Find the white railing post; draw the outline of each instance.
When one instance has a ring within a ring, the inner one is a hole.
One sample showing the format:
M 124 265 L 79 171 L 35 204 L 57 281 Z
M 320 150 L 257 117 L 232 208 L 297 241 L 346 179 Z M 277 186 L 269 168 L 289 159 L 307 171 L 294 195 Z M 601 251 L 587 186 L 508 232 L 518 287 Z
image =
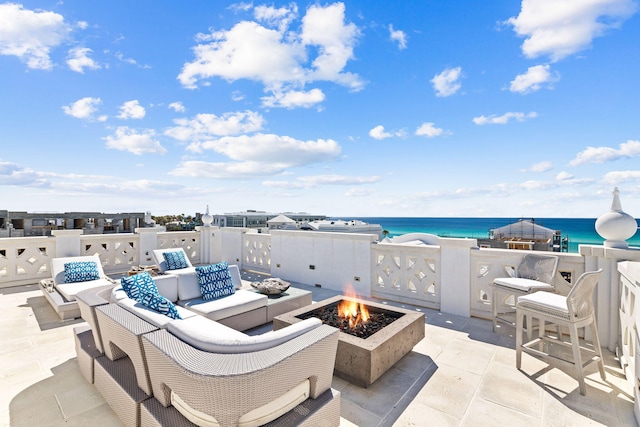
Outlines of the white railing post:
M 135 233 L 139 235 L 139 258 L 141 265 L 149 265 L 153 264 L 152 250 L 157 249 L 158 237 L 158 232 L 162 232 L 166 231 L 166 227 L 157 226 L 155 227 L 149 227 L 135 228 Z
M 585 271 L 592 271 L 603 267 L 603 272 L 598 282 L 595 294 L 596 317 L 598 326 L 598 333 L 602 345 L 607 347 L 611 351 L 615 351 L 620 344 L 620 296 L 620 274 L 617 266 L 620 261 L 640 261 L 640 252 L 639 248 L 622 249 L 591 245 L 579 245 L 579 253 L 585 257 Z
M 446 239 L 440 239 L 441 255 L 441 272 L 440 276 L 441 284 L 441 311 L 466 317 L 470 317 L 471 285 L 471 250 L 477 247 L 477 239 L 456 239 L 448 238 Z
M 219 232 L 218 234 L 219 228 L 210 226 L 197 226 L 196 229 L 200 234 L 201 258 L 201 264 L 212 264 L 220 262 L 219 249 L 220 244 Z
M 81 246 L 81 237 L 83 234 L 83 230 L 79 229 L 72 229 L 68 230 L 52 230 L 52 234 L 55 238 L 55 242 L 56 252 L 54 257 L 58 258 L 61 257 L 80 256 L 82 251 Z

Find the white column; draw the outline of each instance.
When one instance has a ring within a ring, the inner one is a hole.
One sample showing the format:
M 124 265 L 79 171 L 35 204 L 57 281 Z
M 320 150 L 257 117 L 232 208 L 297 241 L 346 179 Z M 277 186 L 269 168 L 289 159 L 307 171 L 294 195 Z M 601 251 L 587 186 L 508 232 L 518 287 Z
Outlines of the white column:
M 139 258 L 141 265 L 151 265 L 154 263 L 151 251 L 158 248 L 158 232 L 162 232 L 167 231 L 165 227 L 158 226 L 156 227 L 151 227 L 135 228 L 135 233 L 140 234 L 139 253 Z
M 55 238 L 56 252 L 55 258 L 65 257 L 80 256 L 81 254 L 81 243 L 80 236 L 83 235 L 83 230 L 70 229 L 68 230 L 52 230 L 52 234 Z
M 201 262 L 203 264 L 213 264 L 221 261 L 220 254 L 221 239 L 219 227 L 205 226 L 197 226 L 196 229 L 200 234 Z
M 471 250 L 477 247 L 477 239 L 448 239 L 439 239 L 439 243 L 441 250 L 440 281 L 441 279 L 441 311 L 466 317 L 470 317 L 471 279 Z
M 599 336 L 602 346 L 606 346 L 610 351 L 615 351 L 619 345 L 620 333 L 620 321 L 619 317 L 620 299 L 620 275 L 616 264 L 622 261 L 640 261 L 640 252 L 639 248 L 622 249 L 591 245 L 580 245 L 579 250 L 580 254 L 585 256 L 585 271 L 592 271 L 602 268 L 603 272 L 599 280 L 594 294 L 596 315 Z

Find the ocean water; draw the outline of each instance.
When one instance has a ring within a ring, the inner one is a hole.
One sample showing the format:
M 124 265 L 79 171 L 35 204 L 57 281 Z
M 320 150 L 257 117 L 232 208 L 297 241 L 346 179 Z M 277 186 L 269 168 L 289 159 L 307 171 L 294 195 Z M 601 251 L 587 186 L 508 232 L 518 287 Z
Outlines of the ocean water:
M 516 222 L 521 219 L 533 219 L 531 218 L 425 218 L 403 217 L 360 217 L 358 218 L 341 218 L 345 219 L 357 219 L 374 224 L 380 224 L 384 230 L 388 231 L 390 237 L 417 232 L 433 234 L 442 237 L 489 238 L 489 230 L 507 225 Z M 596 218 L 533 218 L 536 224 L 555 230 L 561 230 L 562 237 L 568 238 L 569 244 L 569 252 L 577 253 L 579 244 L 602 244 L 605 240 L 598 235 L 595 229 Z M 627 240 L 630 246 L 640 246 L 640 233 L 636 232 L 634 236 Z

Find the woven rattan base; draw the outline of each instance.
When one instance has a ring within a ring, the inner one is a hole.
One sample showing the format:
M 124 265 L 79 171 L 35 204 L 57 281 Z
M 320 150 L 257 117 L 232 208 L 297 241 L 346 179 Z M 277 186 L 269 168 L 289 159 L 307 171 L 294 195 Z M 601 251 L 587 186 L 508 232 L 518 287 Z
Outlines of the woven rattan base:
M 96 348 L 91 328 L 87 325 L 82 325 L 74 328 L 75 347 L 77 356 L 78 365 L 82 374 L 89 383 L 94 384 L 94 360 L 103 354 Z
M 135 372 L 132 363 L 128 357 L 119 359 L 111 362 L 106 356 L 101 356 L 95 360 L 94 384 L 103 397 L 125 425 L 133 427 L 140 425 L 140 404 L 150 397 L 138 387 Z

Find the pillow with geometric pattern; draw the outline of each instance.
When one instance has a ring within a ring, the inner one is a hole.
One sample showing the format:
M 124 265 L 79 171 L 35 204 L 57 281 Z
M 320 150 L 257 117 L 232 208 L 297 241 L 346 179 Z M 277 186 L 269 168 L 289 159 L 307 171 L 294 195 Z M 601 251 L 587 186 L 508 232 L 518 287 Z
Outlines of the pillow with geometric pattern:
M 139 302 L 141 297 L 145 293 L 151 293 L 159 295 L 159 292 L 156 284 L 151 275 L 147 272 L 143 272 L 138 274 L 121 278 L 121 284 L 123 289 L 129 298 Z
M 100 275 L 98 271 L 96 261 L 75 261 L 71 262 L 64 263 L 64 283 L 71 283 L 88 281 L 100 279 Z
M 212 300 L 222 298 L 234 294 L 235 290 L 228 268 L 228 263 L 224 262 L 216 264 L 196 267 L 196 273 L 203 300 Z
M 138 302 L 143 305 L 151 309 L 167 316 L 173 319 L 182 319 L 178 312 L 176 307 L 173 303 L 163 296 L 156 293 L 146 292 L 141 294 L 141 296 Z
M 186 260 L 185 255 L 183 251 L 168 251 L 162 253 L 164 259 L 167 265 L 167 270 L 173 270 L 185 268 L 188 268 L 189 266 Z

